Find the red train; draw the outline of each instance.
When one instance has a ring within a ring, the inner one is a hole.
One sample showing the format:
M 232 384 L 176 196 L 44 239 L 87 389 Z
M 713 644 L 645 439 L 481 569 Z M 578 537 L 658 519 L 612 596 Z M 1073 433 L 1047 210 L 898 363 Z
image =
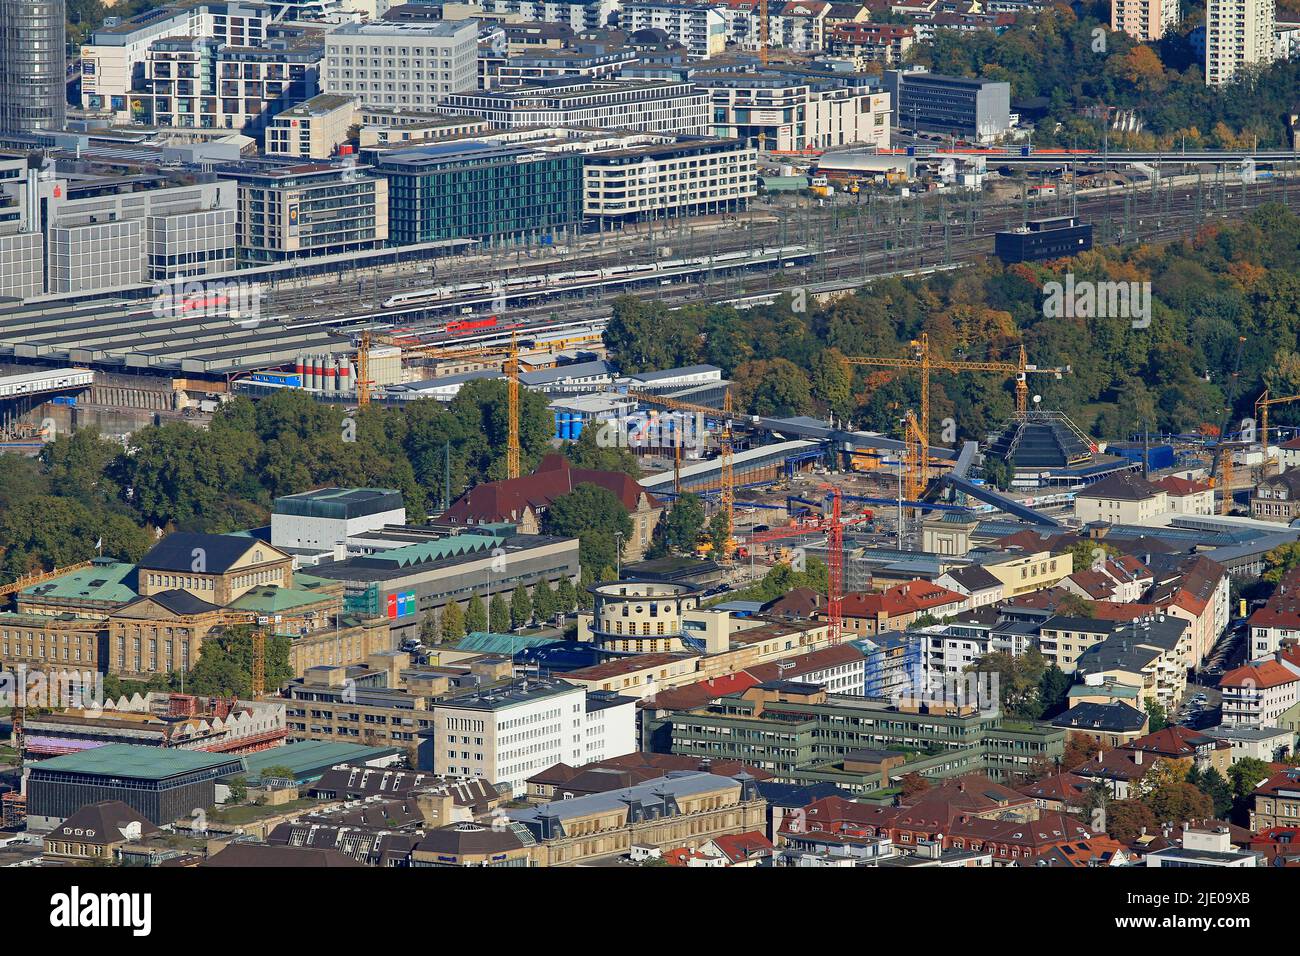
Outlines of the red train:
M 487 318 L 475 319 L 458 319 L 450 321 L 445 330 L 451 334 L 461 334 L 488 329 L 505 329 L 521 327 L 522 323 L 501 323 L 498 317 L 492 316 Z

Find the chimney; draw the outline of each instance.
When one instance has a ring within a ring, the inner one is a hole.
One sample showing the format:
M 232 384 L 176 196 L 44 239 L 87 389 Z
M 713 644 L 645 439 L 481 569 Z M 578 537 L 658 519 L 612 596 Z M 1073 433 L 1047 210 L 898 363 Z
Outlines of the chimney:
M 1140 766 L 1143 762 L 1143 752 L 1139 749 L 1134 751 L 1134 763 Z

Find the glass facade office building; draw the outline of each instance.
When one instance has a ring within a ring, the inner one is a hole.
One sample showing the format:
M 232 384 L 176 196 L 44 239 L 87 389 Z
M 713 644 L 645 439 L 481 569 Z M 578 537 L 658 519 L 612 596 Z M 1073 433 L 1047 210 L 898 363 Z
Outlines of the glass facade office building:
M 0 132 L 19 133 L 62 129 L 66 119 L 65 32 L 65 0 L 0 0 Z
M 582 213 L 583 160 L 579 153 L 549 153 L 525 147 L 499 146 L 475 142 L 403 150 L 374 157 L 375 173 L 389 180 L 389 233 L 391 246 L 460 238 L 535 242 L 555 238 L 580 224 Z

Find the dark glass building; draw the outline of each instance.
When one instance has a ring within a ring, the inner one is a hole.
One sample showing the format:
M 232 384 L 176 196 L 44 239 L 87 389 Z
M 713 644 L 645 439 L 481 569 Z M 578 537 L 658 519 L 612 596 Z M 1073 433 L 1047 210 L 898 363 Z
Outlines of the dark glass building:
M 377 174 L 389 181 L 389 244 L 402 245 L 452 239 L 546 241 L 579 226 L 582 216 L 583 156 L 577 152 L 553 153 L 527 147 L 464 142 L 377 153 L 367 157 Z
M 28 827 L 38 830 L 49 829 L 87 805 L 107 800 L 120 800 L 159 826 L 183 818 L 190 819 L 196 809 L 207 810 L 215 805 L 217 778 L 245 773 L 244 764 L 238 756 L 180 749 L 122 744 L 111 744 L 32 763 L 28 783 Z
M 41 130 L 61 130 L 66 117 L 65 30 L 65 0 L 0 0 L 0 133 L 29 133 Z

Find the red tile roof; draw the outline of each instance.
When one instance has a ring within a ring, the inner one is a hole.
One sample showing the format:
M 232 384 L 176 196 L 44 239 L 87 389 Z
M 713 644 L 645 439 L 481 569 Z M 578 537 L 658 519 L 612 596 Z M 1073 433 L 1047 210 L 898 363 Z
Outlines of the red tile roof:
M 743 833 L 716 837 L 713 842 L 732 864 L 740 863 L 752 859 L 771 856 L 774 845 L 759 831 L 748 831 Z
M 653 700 L 644 702 L 644 706 L 659 710 L 692 710 L 706 705 L 713 700 L 735 693 L 740 693 L 760 683 L 760 679 L 745 671 L 700 681 L 690 684 L 658 691 Z
M 1165 490 L 1169 495 L 1182 496 L 1210 491 L 1211 487 L 1208 484 L 1173 476 L 1168 476 L 1154 482 L 1155 486 Z
M 1255 664 L 1248 664 L 1237 668 L 1222 675 L 1220 682 L 1220 687 L 1234 687 L 1246 685 L 1251 687 L 1264 688 L 1275 687 L 1300 681 L 1300 676 L 1276 660 L 1271 659 Z
M 594 484 L 613 493 L 630 512 L 636 510 L 643 495 L 651 507 L 660 503 L 629 475 L 621 472 L 573 468 L 562 455 L 552 454 L 546 456 L 533 474 L 510 479 L 477 485 L 453 504 L 441 518 L 456 524 L 474 524 L 519 521 L 529 509 L 536 512 L 549 506 L 555 499 L 572 491 L 581 484 Z
M 842 605 L 843 617 L 877 617 L 881 615 L 894 616 L 910 613 L 919 613 L 949 604 L 967 602 L 966 596 L 933 583 L 918 579 L 894 586 L 882 592 L 862 593 L 852 593 L 845 596 Z

